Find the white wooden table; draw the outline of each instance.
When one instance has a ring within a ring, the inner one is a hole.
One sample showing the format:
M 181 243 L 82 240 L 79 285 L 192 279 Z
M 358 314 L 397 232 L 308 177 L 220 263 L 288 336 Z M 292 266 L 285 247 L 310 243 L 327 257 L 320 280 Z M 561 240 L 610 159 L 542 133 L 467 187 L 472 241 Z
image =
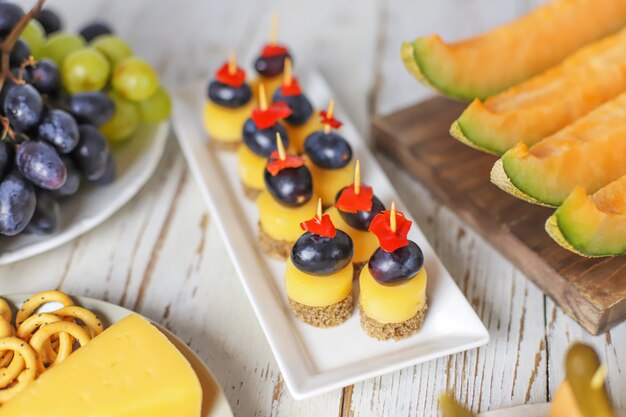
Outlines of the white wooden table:
M 0 293 L 30 292 L 57 287 L 72 294 L 91 296 L 132 308 L 168 327 L 196 350 L 217 376 L 237 416 L 435 416 L 438 393 L 450 389 L 477 411 L 548 400 L 563 376 L 562 357 L 569 343 L 579 338 L 594 344 L 608 364 L 610 388 L 619 406 L 626 407 L 626 324 L 601 337 L 590 337 L 501 256 L 407 176 L 382 157 L 383 165 L 411 208 L 411 212 L 490 331 L 493 341 L 486 347 L 376 378 L 303 402 L 295 402 L 287 392 L 275 362 L 196 185 L 172 135 L 164 158 L 154 177 L 133 201 L 103 225 L 73 242 L 45 254 L 0 269 Z M 404 71 L 399 57 L 400 41 L 436 31 L 451 40 L 475 34 L 524 12 L 541 0 L 393 0 L 293 1 L 239 0 L 205 1 L 183 0 L 48 0 L 62 15 L 71 30 L 96 17 L 107 19 L 133 45 L 137 53 L 154 63 L 169 86 L 207 78 L 234 47 L 241 56 L 248 56 L 251 39 L 265 38 L 271 10 L 279 10 L 282 20 L 280 37 L 292 46 L 298 66 L 313 65 L 321 70 L 366 138 L 370 115 L 388 113 L 430 95 Z

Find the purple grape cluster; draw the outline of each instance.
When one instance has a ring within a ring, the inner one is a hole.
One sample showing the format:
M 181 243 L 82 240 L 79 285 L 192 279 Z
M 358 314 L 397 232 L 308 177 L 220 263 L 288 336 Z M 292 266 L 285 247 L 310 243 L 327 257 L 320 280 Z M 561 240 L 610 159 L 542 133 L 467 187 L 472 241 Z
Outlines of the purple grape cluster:
M 59 67 L 51 60 L 44 59 L 36 62 L 32 59 L 29 44 L 20 38 L 14 45 L 10 58 L 11 76 L 6 75 L 0 94 L 0 115 L 3 122 L 0 143 L 0 235 L 13 236 L 23 233 L 52 234 L 58 226 L 60 209 L 58 201 L 76 193 L 83 182 L 106 185 L 115 179 L 115 165 L 106 139 L 98 127 L 111 119 L 115 113 L 115 104 L 104 91 L 85 92 L 69 95 L 63 90 Z M 7 2 L 0 2 L 0 40 L 6 39 L 12 30 L 25 15 L 20 6 Z M 62 28 L 62 21 L 52 10 L 44 9 L 36 17 L 48 34 Z M 89 38 L 108 31 L 104 24 L 99 23 L 83 28 L 84 37 Z

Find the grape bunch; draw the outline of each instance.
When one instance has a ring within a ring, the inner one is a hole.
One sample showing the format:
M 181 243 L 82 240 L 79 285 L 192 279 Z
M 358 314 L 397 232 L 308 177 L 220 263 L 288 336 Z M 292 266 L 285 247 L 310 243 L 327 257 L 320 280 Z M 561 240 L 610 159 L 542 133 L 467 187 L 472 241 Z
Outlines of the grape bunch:
M 155 70 L 145 61 L 133 55 L 131 47 L 113 32 L 107 23 L 100 21 L 89 23 L 76 34 L 63 31 L 63 21 L 53 10 L 42 7 L 45 0 L 38 0 L 37 5 L 26 14 L 17 4 L 6 1 L 0 2 L 0 53 L 3 57 L 0 69 L 0 221 L 0 235 L 13 236 L 23 233 L 52 234 L 58 227 L 61 208 L 59 201 L 77 193 L 82 184 L 91 183 L 102 187 L 114 181 L 116 174 L 115 162 L 111 149 L 130 139 L 143 123 L 157 123 L 167 119 L 171 111 L 171 99 L 161 84 Z

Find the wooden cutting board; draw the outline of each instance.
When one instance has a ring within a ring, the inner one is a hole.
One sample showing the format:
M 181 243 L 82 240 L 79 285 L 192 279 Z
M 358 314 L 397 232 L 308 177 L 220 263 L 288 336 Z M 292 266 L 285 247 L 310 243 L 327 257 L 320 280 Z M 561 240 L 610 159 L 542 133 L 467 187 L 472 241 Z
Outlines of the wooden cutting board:
M 545 220 L 553 213 L 551 209 L 527 204 L 507 194 L 489 182 L 489 173 L 497 158 L 477 151 L 455 140 L 448 133 L 451 124 L 467 105 L 438 97 L 373 121 L 373 131 L 376 147 L 394 158 L 439 199 L 448 206 L 506 257 L 561 307 L 569 315 L 594 335 L 605 332 L 626 319 L 626 256 L 607 258 L 586 259 L 561 248 L 544 231 Z

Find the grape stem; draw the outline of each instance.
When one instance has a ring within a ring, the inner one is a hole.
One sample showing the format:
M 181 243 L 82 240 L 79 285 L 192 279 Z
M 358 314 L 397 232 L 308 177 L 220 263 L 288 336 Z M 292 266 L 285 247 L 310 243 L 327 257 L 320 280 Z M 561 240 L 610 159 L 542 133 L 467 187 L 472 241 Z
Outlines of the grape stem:
M 0 52 L 1 56 L 0 61 L 0 89 L 1 91 L 7 77 L 13 78 L 10 67 L 10 55 L 13 48 L 23 31 L 32 18 L 40 12 L 46 0 L 37 0 L 37 2 L 33 8 L 21 18 L 5 39 L 0 44 Z M 11 128 L 8 119 L 4 116 L 0 116 L 0 123 L 3 127 L 5 132 L 1 137 L 3 140 L 6 136 L 6 132 L 13 140 L 16 134 Z

